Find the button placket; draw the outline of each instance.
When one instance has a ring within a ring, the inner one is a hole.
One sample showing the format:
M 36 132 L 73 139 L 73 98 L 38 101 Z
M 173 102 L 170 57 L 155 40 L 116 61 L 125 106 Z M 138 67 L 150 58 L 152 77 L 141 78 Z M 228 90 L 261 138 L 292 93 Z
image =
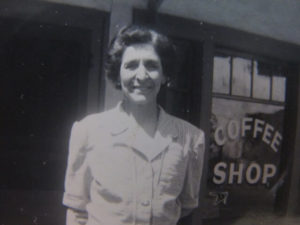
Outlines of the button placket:
M 142 202 L 141 205 L 145 207 L 150 205 L 150 200 L 146 200 Z
M 151 217 L 152 200 L 153 184 L 153 171 L 151 163 L 140 158 L 139 161 L 139 165 L 138 176 L 138 184 L 139 184 L 137 196 L 138 200 L 137 210 L 137 214 L 139 218 L 137 218 L 139 222 L 143 222 L 144 223 L 149 224 Z

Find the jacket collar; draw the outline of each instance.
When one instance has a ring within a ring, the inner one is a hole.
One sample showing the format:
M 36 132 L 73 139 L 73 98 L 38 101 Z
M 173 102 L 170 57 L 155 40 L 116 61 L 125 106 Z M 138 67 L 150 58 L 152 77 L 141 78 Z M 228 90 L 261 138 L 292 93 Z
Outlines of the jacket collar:
M 152 153 L 146 157 L 149 161 L 153 160 L 156 157 L 162 152 L 167 149 L 168 145 L 172 142 L 176 142 L 178 138 L 178 132 L 173 121 L 172 116 L 166 113 L 163 108 L 159 106 L 159 112 L 158 123 L 156 133 L 154 139 L 155 144 L 155 148 L 150 150 Z M 144 150 L 146 144 L 138 140 L 131 142 L 128 140 L 132 140 L 130 129 L 130 124 L 128 118 L 125 111 L 124 111 L 122 106 L 122 102 L 119 102 L 117 106 L 110 112 L 112 116 L 112 121 L 110 121 L 110 133 L 112 137 L 118 138 L 118 140 L 123 141 L 129 145 L 137 151 L 141 152 L 145 156 Z
M 116 107 L 109 112 L 112 116 L 110 121 L 110 133 L 112 136 L 116 136 L 120 135 L 128 130 L 130 125 L 125 111 L 123 110 L 122 106 L 122 102 L 119 102 Z

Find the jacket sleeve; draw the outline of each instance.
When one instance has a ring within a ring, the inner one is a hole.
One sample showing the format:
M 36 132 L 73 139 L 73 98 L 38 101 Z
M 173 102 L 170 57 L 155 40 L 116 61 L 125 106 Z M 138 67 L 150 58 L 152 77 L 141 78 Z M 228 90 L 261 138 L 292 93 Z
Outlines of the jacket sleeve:
M 86 124 L 82 121 L 80 122 L 75 122 L 72 127 L 69 145 L 69 150 L 68 161 L 65 179 L 65 190 L 63 198 L 63 204 L 71 209 L 78 210 L 82 212 L 86 212 L 86 205 L 90 200 L 89 193 L 90 189 L 90 185 L 92 178 L 89 167 L 87 161 L 87 154 L 88 150 L 87 145 L 88 132 Z
M 190 144 L 189 155 L 189 161 L 187 167 L 184 186 L 181 194 L 179 197 L 181 203 L 182 209 L 181 217 L 185 216 L 191 212 L 194 208 L 198 207 L 200 187 L 200 184 L 203 171 L 203 162 L 205 146 L 205 141 L 204 134 L 201 130 L 197 130 L 196 134 L 192 135 Z
M 88 215 L 86 211 L 81 211 L 70 208 L 67 209 L 66 221 L 66 225 L 86 225 L 88 219 Z

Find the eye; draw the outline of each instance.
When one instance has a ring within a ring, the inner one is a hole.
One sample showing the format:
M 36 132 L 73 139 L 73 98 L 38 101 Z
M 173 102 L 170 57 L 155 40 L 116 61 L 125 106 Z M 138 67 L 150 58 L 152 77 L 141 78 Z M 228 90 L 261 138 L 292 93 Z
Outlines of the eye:
M 138 68 L 138 61 L 131 61 L 124 64 L 125 69 L 134 70 L 137 68 Z
M 146 69 L 150 71 L 159 70 L 160 64 L 159 66 L 159 62 L 151 60 L 149 60 L 144 63 Z

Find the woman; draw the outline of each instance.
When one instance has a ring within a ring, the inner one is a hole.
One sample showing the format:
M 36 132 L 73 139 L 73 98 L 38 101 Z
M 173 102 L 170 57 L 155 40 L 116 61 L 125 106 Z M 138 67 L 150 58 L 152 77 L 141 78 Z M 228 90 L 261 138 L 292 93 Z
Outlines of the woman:
M 157 224 L 162 225 L 175 225 L 180 218 L 186 215 L 194 208 L 198 206 L 198 197 L 204 148 L 204 135 L 202 131 L 190 124 L 166 113 L 157 103 L 157 95 L 161 87 L 171 75 L 169 70 L 175 66 L 171 64 L 172 45 L 166 37 L 149 29 L 133 26 L 121 30 L 111 44 L 106 61 L 106 68 L 107 76 L 123 91 L 123 99 L 114 110 L 88 116 L 81 121 L 74 123 L 71 134 L 68 164 L 65 185 L 64 204 L 68 207 L 67 218 L 67 225 L 83 224 L 92 225 Z

